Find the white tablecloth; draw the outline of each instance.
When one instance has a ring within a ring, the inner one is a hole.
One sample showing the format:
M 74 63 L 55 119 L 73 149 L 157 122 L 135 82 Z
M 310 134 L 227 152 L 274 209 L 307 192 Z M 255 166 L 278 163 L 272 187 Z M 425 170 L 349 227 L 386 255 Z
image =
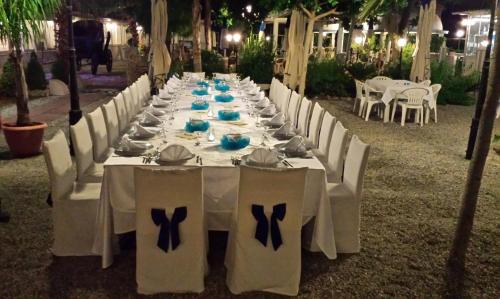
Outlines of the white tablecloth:
M 191 104 L 195 98 L 187 93 L 191 91 L 185 91 L 178 96 L 178 111 L 164 138 L 158 136 L 150 141 L 158 149 L 174 143 L 182 144 L 195 154 L 201 156 L 203 160 L 204 192 L 204 208 L 209 230 L 228 230 L 231 216 L 236 203 L 239 178 L 239 168 L 232 165 L 231 156 L 248 154 L 260 145 L 265 128 L 256 126 L 256 119 L 249 116 L 249 107 L 238 96 L 233 102 L 226 104 L 216 103 L 211 99 L 210 104 L 216 116 L 219 109 L 230 108 L 240 111 L 242 121 L 248 125 L 240 126 L 208 117 L 206 112 L 191 111 Z M 135 207 L 133 169 L 137 166 L 150 167 L 158 167 L 157 163 L 143 164 L 142 157 L 124 157 L 112 156 L 106 161 L 98 213 L 96 237 L 94 244 L 94 252 L 102 257 L 103 268 L 110 266 L 113 261 L 113 253 L 118 253 L 114 235 L 135 230 Z M 291 158 L 287 160 L 295 167 L 308 167 L 303 214 L 303 221 L 306 226 L 306 247 L 313 251 L 322 251 L 329 259 L 336 259 L 336 253 L 330 203 L 326 190 L 326 176 L 324 167 L 316 158 L 308 159 Z M 199 146 L 195 145 L 196 140 L 189 140 L 178 137 L 183 131 L 185 123 L 191 116 L 209 120 L 211 127 L 215 130 L 216 142 L 208 142 L 206 133 L 200 133 Z M 222 135 L 229 132 L 242 133 L 251 137 L 251 143 L 247 148 L 237 151 L 228 151 L 219 147 L 219 141 Z M 268 147 L 280 142 L 271 137 L 267 143 Z M 195 158 L 184 165 L 198 165 Z
M 380 91 L 383 95 L 381 99 L 387 107 L 393 100 L 405 90 L 411 88 L 422 88 L 427 90 L 428 94 L 424 98 L 424 99 L 432 110 L 436 105 L 432 89 L 428 86 L 405 80 L 376 80 L 370 79 L 366 80 L 366 84 L 378 91 Z

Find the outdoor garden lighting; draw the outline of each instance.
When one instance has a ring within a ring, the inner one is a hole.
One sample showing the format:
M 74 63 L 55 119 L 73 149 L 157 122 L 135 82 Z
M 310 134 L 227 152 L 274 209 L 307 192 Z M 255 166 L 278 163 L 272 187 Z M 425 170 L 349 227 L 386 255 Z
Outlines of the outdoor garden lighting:
M 363 38 L 360 36 L 356 36 L 354 40 L 356 44 L 361 45 L 363 41 Z
M 232 36 L 233 41 L 236 43 L 240 42 L 241 38 L 241 34 L 237 33 L 234 33 Z
M 403 48 L 405 45 L 406 47 L 407 41 L 405 38 L 401 38 L 399 39 L 398 39 L 397 43 L 398 47 Z
M 266 36 L 265 39 L 266 41 L 270 41 L 271 37 L 270 39 L 270 36 Z
M 231 42 L 233 41 L 233 35 L 231 34 L 227 34 L 226 37 L 226 41 Z
M 465 31 L 460 29 L 460 31 L 459 29 L 456 33 L 456 37 L 460 38 L 464 37 L 465 33 Z
M 475 24 L 474 20 L 464 19 L 463 19 L 461 23 L 463 27 L 464 26 L 471 26 Z
M 248 13 L 251 13 L 252 11 L 252 4 L 251 6 L 250 4 L 245 7 L 245 8 Z
M 484 40 L 480 42 L 480 45 L 485 48 L 489 45 L 489 41 L 488 40 Z

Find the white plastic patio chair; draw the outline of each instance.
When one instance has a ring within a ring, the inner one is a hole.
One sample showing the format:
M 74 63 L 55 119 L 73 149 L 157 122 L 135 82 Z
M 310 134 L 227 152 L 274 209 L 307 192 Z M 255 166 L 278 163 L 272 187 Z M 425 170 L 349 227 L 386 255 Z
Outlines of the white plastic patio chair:
M 152 294 L 164 292 L 194 292 L 199 293 L 204 290 L 204 277 L 208 272 L 206 241 L 207 233 L 205 227 L 203 203 L 203 174 L 201 168 L 164 169 L 138 168 L 134 169 L 136 208 L 136 236 L 137 240 L 136 263 L 136 278 L 139 294 Z
M 371 79 L 373 80 L 392 80 L 391 78 L 384 76 L 377 76 L 373 78 Z
M 421 88 L 410 88 L 401 92 L 405 99 L 404 101 L 398 100 L 396 104 L 402 108 L 401 126 L 404 126 L 408 110 L 416 110 L 415 118 L 416 122 L 420 122 L 420 126 L 423 126 L 424 122 L 424 107 L 423 105 L 424 97 L 429 92 L 425 89 Z
M 364 85 L 365 93 L 365 102 L 361 109 L 364 114 L 365 121 L 368 121 L 372 110 L 373 106 L 376 106 L 377 110 L 377 113 L 379 117 L 383 117 L 384 109 L 386 109 L 385 105 L 380 98 L 380 92 L 379 92 L 370 86 L 366 84 Z
M 435 104 L 433 109 L 432 110 L 429 106 L 427 102 L 425 105 L 426 105 L 426 123 L 428 123 L 429 119 L 430 111 L 433 110 L 434 110 L 434 120 L 436 124 L 437 122 L 437 102 L 440 90 L 441 90 L 442 86 L 441 84 L 434 84 L 430 86 L 433 92 L 434 102 Z
M 97 216 L 98 200 L 100 196 L 101 184 L 95 183 L 84 184 L 82 183 L 75 183 L 75 172 L 73 166 L 66 137 L 60 129 L 51 140 L 43 142 L 42 149 L 48 171 L 50 182 L 50 189 L 52 201 L 52 210 L 53 232 L 54 241 L 51 250 L 54 255 L 59 256 L 80 256 L 93 255 L 92 248 L 94 240 L 95 226 L 95 220 Z
M 109 146 L 113 146 L 117 143 L 120 134 L 119 121 L 117 114 L 117 110 L 116 108 L 115 101 L 112 100 L 107 103 L 102 105 L 102 108 L 107 131 L 108 142 Z
M 316 102 L 314 105 L 309 126 L 307 138 L 308 143 L 313 147 L 311 148 L 317 148 L 319 143 L 319 135 L 321 126 L 321 122 L 323 118 L 324 113 L 324 109 Z
M 425 86 L 430 86 L 431 84 L 431 80 L 425 80 L 419 83 Z
M 324 164 L 326 170 L 328 182 L 340 182 L 342 177 L 344 166 L 344 160 L 347 143 L 348 136 L 347 134 L 348 130 L 344 128 L 344 127 L 340 121 L 337 121 L 334 128 L 330 143 L 328 155 L 327 159 L 326 164 Z
M 336 248 L 338 253 L 356 253 L 360 251 L 360 212 L 364 177 L 367 165 L 370 146 L 360 141 L 358 137 L 354 135 L 351 140 L 345 163 L 345 170 L 342 183 L 329 183 L 327 188 L 332 206 L 332 215 L 334 227 L 335 242 Z
M 77 176 L 77 182 L 88 183 L 101 183 L 104 171 L 103 164 L 94 162 L 93 151 L 93 146 L 88 124 L 86 118 L 82 117 L 75 125 L 70 126 L 70 133 L 76 162 Z
M 299 108 L 300 100 L 301 99 L 299 94 L 294 91 L 292 91 L 289 104 L 286 115 L 286 119 L 290 121 L 292 124 L 295 129 L 297 126 L 297 116 Z
M 306 136 L 308 132 L 308 128 L 309 118 L 311 110 L 312 102 L 305 97 L 303 97 L 301 101 L 301 105 L 300 105 L 298 118 L 297 129 L 297 133 L 303 136 Z
M 90 134 L 92 138 L 93 150 L 94 162 L 103 162 L 113 152 L 109 145 L 107 133 L 106 124 L 101 106 L 92 111 L 86 115 L 90 131 Z
M 354 113 L 359 102 L 359 116 L 361 116 L 362 112 L 362 108 L 363 108 L 366 101 L 365 97 L 364 96 L 364 83 L 358 80 L 355 80 L 356 92 L 356 97 L 354 98 L 353 113 Z
M 248 291 L 262 291 L 294 296 L 298 294 L 301 270 L 301 237 L 302 215 L 305 180 L 307 170 L 303 168 L 291 169 L 273 169 L 253 168 L 242 166 L 240 170 L 240 179 L 237 206 L 234 211 L 230 228 L 225 260 L 227 271 L 226 282 L 233 295 Z M 260 225 L 264 222 L 270 223 L 271 231 L 265 230 Z M 273 229 L 273 223 L 277 223 L 278 230 Z
M 118 95 L 113 98 L 117 112 L 117 114 L 119 122 L 119 127 L 120 133 L 122 133 L 126 130 L 129 125 L 129 119 L 123 95 L 123 93 L 119 93 Z
M 317 149 L 312 149 L 313 154 L 326 164 L 327 158 L 329 151 L 332 136 L 334 128 L 336 122 L 336 118 L 332 116 L 329 112 L 325 112 L 323 118 L 320 131 L 319 140 L 319 145 Z

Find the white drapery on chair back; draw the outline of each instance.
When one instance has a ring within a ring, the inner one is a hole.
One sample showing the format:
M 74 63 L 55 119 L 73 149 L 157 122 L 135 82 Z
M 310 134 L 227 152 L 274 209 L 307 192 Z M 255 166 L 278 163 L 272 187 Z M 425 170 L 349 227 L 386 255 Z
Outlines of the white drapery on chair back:
M 432 35 L 432 28 L 436 14 L 436 0 L 421 0 L 422 4 L 420 7 L 419 18 L 417 29 L 416 47 L 413 56 L 413 61 L 410 76 L 411 81 L 421 81 L 430 79 L 431 75 L 431 68 L 430 47 Z
M 203 180 L 201 168 L 174 169 L 169 170 L 161 169 L 135 168 L 134 173 L 135 180 L 137 245 L 136 278 L 138 286 L 138 294 L 151 294 L 163 292 L 194 292 L 201 293 L 204 289 L 204 276 L 207 270 L 205 223 L 203 213 Z
M 162 88 L 171 65 L 171 58 L 165 43 L 167 35 L 168 18 L 167 9 L 167 0 L 151 0 L 151 47 L 149 56 L 150 58 L 150 67 L 152 71 L 154 83 L 157 88 Z
M 280 102 L 279 110 L 285 113 L 286 114 L 289 105 L 290 97 L 292 91 L 288 88 L 285 86 L 283 86 L 283 90 L 281 104 Z
M 347 143 L 347 131 L 344 127 L 340 121 L 338 121 L 335 126 L 332 136 L 329 150 L 327 166 L 328 182 L 339 182 L 342 176 L 344 164 L 345 151 Z
M 324 109 L 318 104 L 320 103 L 315 103 L 312 114 L 308 132 L 308 140 L 312 145 L 315 148 L 319 147 L 318 146 L 319 140 L 319 134 L 321 125 L 322 117 L 323 119 Z
M 227 269 L 227 284 L 232 293 L 237 294 L 247 291 L 258 290 L 288 295 L 298 295 L 301 267 L 301 237 L 302 215 L 305 179 L 307 169 L 288 169 L 284 170 L 252 168 L 242 166 L 240 170 L 240 180 L 237 207 L 230 230 L 225 262 Z M 269 221 L 271 226 L 277 225 L 279 230 L 257 230 L 257 224 Z M 257 238 L 258 231 L 262 234 L 260 239 Z M 277 242 L 280 235 L 282 243 Z M 266 240 L 266 245 L 262 244 L 262 240 Z
M 363 143 L 355 134 L 351 140 L 345 162 L 346 168 L 344 174 L 343 182 L 356 197 L 357 198 L 361 198 L 363 183 L 364 174 L 365 172 L 368 159 L 370 145 Z
M 327 159 L 327 157 L 333 132 L 336 121 L 336 118 L 332 116 L 329 112 L 325 112 L 322 122 L 319 138 L 319 145 L 317 151 L 315 151 L 315 154 L 320 157 Z
M 108 142 L 109 146 L 113 146 L 118 140 L 120 133 L 119 122 L 115 102 L 112 100 L 102 106 L 105 121 L 107 130 Z
M 293 91 L 292 91 L 288 108 L 286 116 L 287 120 L 290 120 L 293 126 L 293 127 L 297 127 L 297 117 L 300 101 L 300 96 L 297 92 Z
M 301 103 L 298 118 L 297 130 L 300 135 L 306 136 L 308 129 L 307 131 L 308 125 L 310 112 L 311 110 L 312 102 L 305 97 L 303 97 L 301 101 Z
M 122 94 L 125 105 L 125 107 L 127 111 L 127 116 L 129 123 L 136 113 L 135 112 L 133 97 L 131 91 L 129 87 L 127 87 L 120 93 Z
M 88 124 L 86 118 L 82 117 L 75 125 L 70 126 L 70 133 L 74 151 L 77 171 L 77 180 L 81 182 L 91 182 L 100 183 L 102 179 L 102 163 L 98 170 L 94 161 L 93 152 L 93 146 Z
M 117 114 L 119 122 L 119 127 L 120 133 L 124 132 L 127 127 L 129 124 L 129 120 L 127 111 L 124 98 L 123 93 L 119 93 L 118 95 L 113 98 L 117 112 Z
M 98 162 L 102 162 L 106 158 L 109 153 L 109 148 L 110 148 L 108 140 L 106 125 L 102 109 L 99 107 L 86 115 L 88 122 L 91 135 L 92 139 L 94 160 Z

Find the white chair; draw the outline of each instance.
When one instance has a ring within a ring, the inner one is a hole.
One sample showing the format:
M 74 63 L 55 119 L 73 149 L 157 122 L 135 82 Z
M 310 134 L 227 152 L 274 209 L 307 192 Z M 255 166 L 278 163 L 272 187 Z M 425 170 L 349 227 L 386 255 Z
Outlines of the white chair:
M 227 269 L 226 283 L 233 294 L 239 294 L 243 292 L 257 290 L 293 296 L 298 294 L 301 269 L 301 234 L 303 201 L 306 169 L 274 169 L 252 168 L 241 166 L 240 171 L 240 179 L 237 206 L 233 215 L 228 241 L 225 260 L 225 265 Z M 265 223 L 270 223 L 271 231 L 260 225 Z
M 120 134 L 119 121 L 117 114 L 117 110 L 116 108 L 115 101 L 112 100 L 107 103 L 102 105 L 102 108 L 106 125 L 108 141 L 109 146 L 113 146 L 118 140 Z
M 141 107 L 142 107 L 142 99 L 139 90 L 139 86 L 138 82 L 134 82 L 130 87 L 130 91 L 132 96 L 133 102 L 133 114 L 135 115 L 139 112 Z
M 125 106 L 127 113 L 127 117 L 129 123 L 133 118 L 135 116 L 135 112 L 134 101 L 131 91 L 129 87 L 128 87 L 124 89 L 121 94 L 122 94 L 125 105 Z
M 329 112 L 325 112 L 322 122 L 319 138 L 319 145 L 317 149 L 312 149 L 313 154 L 321 160 L 327 161 L 327 156 L 329 152 L 330 145 L 333 132 L 336 121 L 336 118 L 332 116 Z
M 306 97 L 302 97 L 301 103 L 299 111 L 297 129 L 298 134 L 305 136 L 307 136 L 306 135 L 308 131 L 308 125 L 310 112 L 312 104 L 311 100 L 310 102 Z
M 292 92 L 289 88 L 285 87 L 283 89 L 283 93 L 281 94 L 282 98 L 282 99 L 280 102 L 279 110 L 285 113 L 286 114 L 288 110 L 289 103 L 291 94 Z
M 425 80 L 419 83 L 423 85 L 426 86 L 431 86 L 432 83 L 431 80 Z
M 334 128 L 330 144 L 327 161 L 325 166 L 327 174 L 328 182 L 340 182 L 342 177 L 344 166 L 345 149 L 346 149 L 348 134 L 347 136 L 347 131 L 344 127 L 340 121 L 337 121 Z
M 271 82 L 269 94 L 269 99 L 274 102 L 276 101 L 276 93 L 278 86 L 279 80 L 274 77 L 273 77 Z
M 359 101 L 359 116 L 361 116 L 362 112 L 362 107 L 364 107 L 364 104 L 366 100 L 363 93 L 364 87 L 364 83 L 358 80 L 355 80 L 356 92 L 356 96 L 354 100 L 353 111 L 354 113 L 358 104 Z
M 274 93 L 274 99 L 273 101 L 278 109 L 282 106 L 282 102 L 284 99 L 284 94 L 286 90 L 283 84 L 280 84 L 282 83 L 278 81 L 276 89 Z
M 402 111 L 401 122 L 401 126 L 404 126 L 408 110 L 415 110 L 415 121 L 420 122 L 420 126 L 423 126 L 424 122 L 424 107 L 423 105 L 424 97 L 429 92 L 425 89 L 421 88 L 411 88 L 406 90 L 401 93 L 406 100 L 403 101 L 397 100 L 397 105 L 402 107 Z
M 113 152 L 110 147 L 108 139 L 106 125 L 105 121 L 101 107 L 99 107 L 86 115 L 92 139 L 94 161 L 98 162 L 102 162 Z
M 204 290 L 204 276 L 208 270 L 208 266 L 206 258 L 206 231 L 204 226 L 203 201 L 203 177 L 201 168 L 175 169 L 170 170 L 145 168 L 138 167 L 134 171 L 136 207 L 136 237 L 137 241 L 136 260 L 136 278 L 139 294 L 151 294 L 163 292 L 194 292 L 199 293 Z
M 104 170 L 103 164 L 94 162 L 93 153 L 93 146 L 88 124 L 85 117 L 83 117 L 74 125 L 70 126 L 70 134 L 71 138 L 76 162 L 77 174 L 77 181 L 84 183 L 101 183 Z
M 431 110 L 434 110 L 434 120 L 436 124 L 437 122 L 437 102 L 440 90 L 441 90 L 442 86 L 441 84 L 435 84 L 430 86 L 433 92 L 434 101 L 434 105 L 435 104 L 433 109 L 430 109 L 430 108 L 427 102 L 426 105 L 426 123 L 428 123 L 429 119 L 429 115 Z
M 360 251 L 360 209 L 364 176 L 367 165 L 370 146 L 360 141 L 357 136 L 353 136 L 349 148 L 345 162 L 346 166 L 342 183 L 332 184 L 328 183 L 328 193 L 332 206 L 332 214 L 336 248 L 338 253 L 356 253 Z
M 57 256 L 78 256 L 93 255 L 92 248 L 94 240 L 95 226 L 95 220 L 97 216 L 98 200 L 100 196 L 100 192 L 101 184 L 92 183 L 88 184 L 75 183 L 75 172 L 72 166 L 72 162 L 67 141 L 63 132 L 60 129 L 51 140 L 43 142 L 42 149 L 47 167 L 50 181 L 50 189 L 52 201 L 52 209 L 53 231 L 54 240 L 52 248 L 52 253 Z
M 377 76 L 373 78 L 371 79 L 373 80 L 392 80 L 391 78 L 384 76 Z
M 317 148 L 319 143 L 319 136 L 321 125 L 322 120 L 324 113 L 324 109 L 318 104 L 320 103 L 315 103 L 313 109 L 309 126 L 307 138 L 307 142 L 311 144 L 313 148 Z
M 129 124 L 129 120 L 126 107 L 125 104 L 124 98 L 122 93 L 119 93 L 118 95 L 113 98 L 115 105 L 117 113 L 119 123 L 119 127 L 120 133 L 124 132 L 128 126 Z
M 292 123 L 293 127 L 297 127 L 297 114 L 299 109 L 300 99 L 301 99 L 299 94 L 294 91 L 292 91 L 289 104 L 286 115 L 286 119 L 290 121 Z
M 380 98 L 380 93 L 369 85 L 365 84 L 364 86 L 365 90 L 365 98 L 366 100 L 364 104 L 361 109 L 363 110 L 365 121 L 368 121 L 371 113 L 371 109 L 376 105 L 377 111 L 379 117 L 383 117 L 383 109 L 385 109 L 385 105 Z

